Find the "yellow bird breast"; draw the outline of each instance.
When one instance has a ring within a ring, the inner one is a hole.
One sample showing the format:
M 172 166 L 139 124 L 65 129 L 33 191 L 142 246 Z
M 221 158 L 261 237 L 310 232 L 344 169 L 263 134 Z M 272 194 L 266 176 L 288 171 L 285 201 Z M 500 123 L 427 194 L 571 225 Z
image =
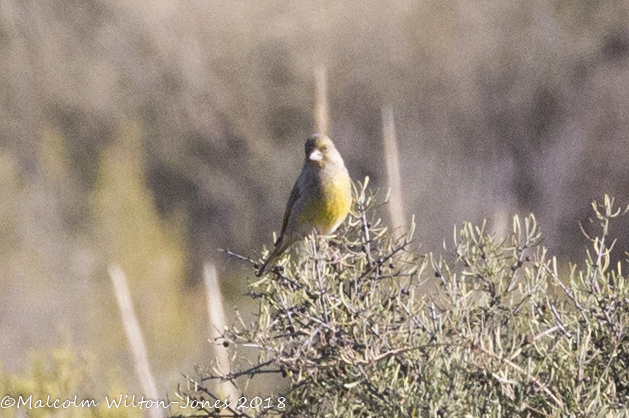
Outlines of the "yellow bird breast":
M 310 202 L 306 203 L 299 217 L 300 224 L 305 225 L 310 225 L 311 228 L 316 228 L 320 234 L 330 234 L 343 222 L 349 211 L 351 204 L 351 191 L 349 181 L 340 181 L 335 181 L 322 184 L 320 189 Z

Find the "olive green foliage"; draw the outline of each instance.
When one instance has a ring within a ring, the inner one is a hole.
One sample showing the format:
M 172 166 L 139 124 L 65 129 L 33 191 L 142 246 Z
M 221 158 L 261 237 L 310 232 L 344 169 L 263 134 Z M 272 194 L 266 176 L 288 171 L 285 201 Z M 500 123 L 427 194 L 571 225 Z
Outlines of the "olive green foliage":
M 145 325 L 145 334 L 160 370 L 169 366 L 171 361 L 178 358 L 171 348 L 176 342 L 189 341 L 193 327 L 186 325 L 190 322 L 186 310 L 185 293 L 180 292 L 184 287 L 186 256 L 185 219 L 163 219 L 158 213 L 151 195 L 148 191 L 142 165 L 144 149 L 144 137 L 140 124 L 129 122 L 122 126 L 116 140 L 104 153 L 99 165 L 96 187 L 90 198 L 90 207 L 96 241 L 108 262 L 120 264 L 130 279 L 132 292 L 138 312 Z M 119 320 L 115 315 L 109 317 L 116 321 L 109 325 L 116 328 L 119 345 L 125 344 Z M 111 286 L 107 280 L 105 292 L 113 298 Z M 113 333 L 107 328 L 108 340 Z
M 62 347 L 36 352 L 29 353 L 29 366 L 19 373 L 6 373 L 0 367 L 0 391 L 2 401 L 0 415 L 9 418 L 27 416 L 31 418 L 55 417 L 62 418 L 68 417 L 79 418 L 138 418 L 144 416 L 139 408 L 110 408 L 96 387 L 102 385 L 95 381 L 95 376 L 103 380 L 107 380 L 110 391 L 109 397 L 117 397 L 121 393 L 127 393 L 121 382 L 120 376 L 113 373 L 106 375 L 97 375 L 94 357 L 88 354 L 79 354 L 66 343 Z
M 594 219 L 600 227 L 599 235 L 591 238 L 591 248 L 583 269 L 573 264 L 564 272 L 540 244 L 543 238 L 533 215 L 513 218 L 512 231 L 505 238 L 488 234 L 484 223 L 478 227 L 468 222 L 454 232 L 454 244 L 441 256 L 415 254 L 411 249 L 412 228 L 404 237 L 395 240 L 379 220 L 372 220 L 375 205 L 362 189 L 348 227 L 333 239 L 309 236 L 300 251 L 270 273 L 250 284 L 250 295 L 259 301 L 259 312 L 252 324 L 242 322 L 225 332 L 223 344 L 235 350 L 234 372 L 222 374 L 216 367 L 189 378 L 189 385 L 180 394 L 206 403 L 195 412 L 203 416 L 258 416 L 279 414 L 286 416 L 422 417 L 427 416 L 626 416 L 625 404 L 629 401 L 629 284 L 620 267 L 611 267 L 609 221 L 621 213 L 607 195 L 602 204 L 593 203 Z M 223 402 L 215 408 L 217 396 L 212 384 L 219 381 L 232 381 L 248 398 L 227 408 Z M 269 373 L 283 376 L 284 386 L 277 394 L 248 391 L 250 382 L 268 379 Z M 260 408 L 237 408 L 241 405 L 251 406 L 254 395 L 262 399 Z M 258 356 L 254 362 L 246 359 L 251 350 Z M 284 397 L 284 408 L 278 408 L 278 397 Z
M 87 197 L 79 185 L 68 157 L 72 150 L 64 136 L 54 130 L 44 131 L 36 159 L 42 170 L 36 175 L 29 175 L 20 169 L 19 159 L 10 151 L 0 149 L 0 278 L 2 334 L 0 341 L 1 362 L 8 370 L 18 370 L 23 365 L 36 367 L 25 355 L 32 350 L 55 347 L 59 329 L 66 329 L 74 345 L 73 350 L 84 349 L 94 354 L 94 364 L 88 371 L 98 390 L 113 395 L 104 376 L 116 369 L 127 383 L 133 382 L 133 368 L 112 285 L 106 267 L 113 262 L 120 265 L 126 273 L 135 307 L 149 351 L 152 369 L 156 374 L 163 394 L 171 387 L 170 382 L 178 377 L 181 362 L 199 352 L 205 337 L 198 329 L 206 330 L 206 322 L 191 319 L 192 307 L 202 296 L 185 291 L 188 272 L 187 217 L 175 211 L 169 216 L 160 216 L 148 186 L 144 168 L 146 129 L 136 121 L 128 121 L 122 125 L 94 168 L 95 182 Z M 173 350 L 177 343 L 186 343 L 185 351 Z M 71 197 L 77 201 L 64 200 Z

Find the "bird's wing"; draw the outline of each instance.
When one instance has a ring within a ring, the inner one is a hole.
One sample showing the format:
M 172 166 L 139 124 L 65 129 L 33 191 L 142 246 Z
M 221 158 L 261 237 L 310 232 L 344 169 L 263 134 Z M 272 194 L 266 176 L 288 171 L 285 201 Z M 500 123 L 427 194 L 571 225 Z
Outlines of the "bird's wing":
M 284 216 L 283 221 L 282 227 L 280 235 L 275 244 L 276 245 L 281 242 L 283 238 L 286 231 L 292 208 L 301 195 L 301 193 L 299 185 L 299 181 L 296 181 L 293 188 L 290 196 L 287 203 Z

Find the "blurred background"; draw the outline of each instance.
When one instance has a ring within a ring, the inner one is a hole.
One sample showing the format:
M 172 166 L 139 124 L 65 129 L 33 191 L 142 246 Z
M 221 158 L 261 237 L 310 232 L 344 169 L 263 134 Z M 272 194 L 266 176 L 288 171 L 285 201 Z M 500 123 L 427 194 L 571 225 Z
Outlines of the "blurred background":
M 454 224 L 488 218 L 496 231 L 506 226 L 512 215 L 535 212 L 546 235 L 545 245 L 565 260 L 582 258 L 585 244 L 578 226 L 589 218 L 590 202 L 608 192 L 626 205 L 629 188 L 629 20 L 629 1 L 515 0 L 386 0 L 309 1 L 121 0 L 0 0 L 0 362 L 7 373 L 19 373 L 29 365 L 29 352 L 65 345 L 93 356 L 96 387 L 105 392 L 113 379 L 132 389 L 138 388 L 106 266 L 116 262 L 125 270 L 160 391 L 169 391 L 195 363 L 208 364 L 208 325 L 201 269 L 205 261 L 216 262 L 229 315 L 237 305 L 243 310 L 245 282 L 253 273 L 216 250 L 224 247 L 249 256 L 272 244 L 272 232 L 280 229 L 284 206 L 302 162 L 304 139 L 314 131 L 315 68 L 327 68 L 330 131 L 355 181 L 368 176 L 384 196 L 388 184 L 383 155 L 381 111 L 384 105 L 393 109 L 399 149 L 405 216 L 417 215 L 416 241 L 422 253 L 439 249 L 444 238 L 450 243 Z M 617 231 L 619 255 L 626 250 L 629 239 L 626 225 Z

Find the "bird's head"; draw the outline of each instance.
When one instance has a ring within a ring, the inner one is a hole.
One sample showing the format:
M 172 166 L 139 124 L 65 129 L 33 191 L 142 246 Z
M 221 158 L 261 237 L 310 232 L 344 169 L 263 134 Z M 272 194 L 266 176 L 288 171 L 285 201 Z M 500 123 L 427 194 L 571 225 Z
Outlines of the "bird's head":
M 314 166 L 322 167 L 329 163 L 344 165 L 343 160 L 340 154 L 332 141 L 328 136 L 320 134 L 314 134 L 306 140 L 305 149 L 305 163 Z

